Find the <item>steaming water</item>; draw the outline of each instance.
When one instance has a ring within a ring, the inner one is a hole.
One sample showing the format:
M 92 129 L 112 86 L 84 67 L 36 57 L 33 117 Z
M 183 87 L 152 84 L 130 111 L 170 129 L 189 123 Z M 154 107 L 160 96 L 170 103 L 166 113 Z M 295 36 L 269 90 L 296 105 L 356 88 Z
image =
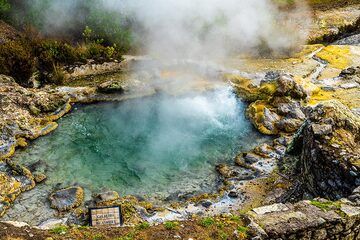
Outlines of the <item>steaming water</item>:
M 216 186 L 217 176 L 214 165 L 221 162 L 231 162 L 238 151 L 250 148 L 262 139 L 244 118 L 244 104 L 236 98 L 228 88 L 199 95 L 190 95 L 179 97 L 174 97 L 163 95 L 117 103 L 112 103 L 82 106 L 77 108 L 70 114 L 59 121 L 59 128 L 51 134 L 37 140 L 28 148 L 18 153 L 15 157 L 29 166 L 41 160 L 40 171 L 44 171 L 48 177 L 46 185 L 64 187 L 75 184 L 81 185 L 91 192 L 97 192 L 110 189 L 125 194 L 164 198 L 180 193 L 196 193 L 213 191 Z

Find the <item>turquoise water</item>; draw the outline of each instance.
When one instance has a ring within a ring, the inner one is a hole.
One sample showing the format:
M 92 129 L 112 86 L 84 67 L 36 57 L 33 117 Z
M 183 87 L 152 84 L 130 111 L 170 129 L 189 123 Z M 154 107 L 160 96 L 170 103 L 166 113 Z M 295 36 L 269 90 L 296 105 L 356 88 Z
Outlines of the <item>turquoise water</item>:
M 215 164 L 225 162 L 231 162 L 236 153 L 254 146 L 263 139 L 253 129 L 244 116 L 244 104 L 236 98 L 230 89 L 223 89 L 199 95 L 190 95 L 179 97 L 162 95 L 116 103 L 111 103 L 81 106 L 76 107 L 71 113 L 60 120 L 58 129 L 49 135 L 36 140 L 26 149 L 17 153 L 15 157 L 29 166 L 37 162 L 37 171 L 44 171 L 48 178 L 45 184 L 64 187 L 75 184 L 82 186 L 92 192 L 97 192 L 105 190 L 113 190 L 126 194 L 165 198 L 177 193 L 197 193 L 213 191 L 216 187 L 218 179 L 215 170 Z

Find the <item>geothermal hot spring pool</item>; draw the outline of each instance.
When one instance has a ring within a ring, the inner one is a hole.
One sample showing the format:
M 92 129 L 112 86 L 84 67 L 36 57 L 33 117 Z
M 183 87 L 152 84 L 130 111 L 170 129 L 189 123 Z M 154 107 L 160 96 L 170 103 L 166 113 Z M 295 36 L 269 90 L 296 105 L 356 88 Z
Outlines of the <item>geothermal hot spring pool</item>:
M 55 188 L 77 185 L 84 187 L 88 194 L 109 190 L 117 191 L 122 195 L 134 195 L 146 198 L 163 199 L 171 199 L 173 195 L 186 194 L 194 194 L 215 191 L 218 183 L 218 177 L 214 166 L 219 163 L 232 162 L 236 153 L 252 148 L 264 139 L 256 132 L 245 118 L 244 113 L 244 105 L 228 87 L 219 90 L 176 97 L 167 95 L 159 94 L 155 96 L 114 103 L 108 103 L 80 106 L 76 106 L 72 112 L 64 117 L 59 122 L 59 128 L 52 133 L 35 141 L 26 149 L 18 152 L 14 158 L 30 167 L 36 166 L 37 171 L 44 172 L 48 178 L 44 184 L 40 184 L 37 188 L 47 186 L 49 192 Z

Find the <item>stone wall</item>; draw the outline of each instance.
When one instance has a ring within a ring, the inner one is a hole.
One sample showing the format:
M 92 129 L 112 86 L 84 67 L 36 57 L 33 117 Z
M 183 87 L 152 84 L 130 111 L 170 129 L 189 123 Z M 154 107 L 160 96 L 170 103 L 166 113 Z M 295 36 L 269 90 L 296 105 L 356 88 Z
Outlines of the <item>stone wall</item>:
M 337 202 L 331 202 L 321 199 L 310 201 L 305 200 L 294 204 L 275 204 L 254 209 L 249 213 L 249 217 L 252 221 L 252 227 L 258 235 L 255 239 L 310 239 L 314 240 L 321 239 L 360 239 L 360 188 L 357 188 L 350 197 L 353 201 L 346 199 L 342 199 Z

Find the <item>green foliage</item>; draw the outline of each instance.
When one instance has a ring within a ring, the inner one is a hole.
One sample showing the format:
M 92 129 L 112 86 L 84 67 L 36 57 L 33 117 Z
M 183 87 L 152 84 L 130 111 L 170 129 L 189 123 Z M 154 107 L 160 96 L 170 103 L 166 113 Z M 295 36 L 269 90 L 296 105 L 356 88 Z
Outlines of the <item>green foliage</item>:
M 237 215 L 232 215 L 230 218 L 230 220 L 236 222 L 240 222 L 241 221 L 241 217 Z
M 222 240 L 227 240 L 229 238 L 228 234 L 222 231 L 219 233 L 219 238 Z
M 141 223 L 138 225 L 137 225 L 136 229 L 141 230 L 148 229 L 150 226 L 151 225 L 147 222 L 143 222 Z
M 12 24 L 19 27 L 28 25 L 32 26 L 46 36 L 55 37 L 64 37 L 72 41 L 101 44 L 106 47 L 111 45 L 118 52 L 123 54 L 130 50 L 133 41 L 130 29 L 130 21 L 118 12 L 104 7 L 102 1 L 92 0 L 79 0 L 69 1 L 47 0 L 30 0 L 24 1 L 10 0 L 12 4 L 11 12 L 12 20 Z M 59 19 L 58 24 L 51 21 L 57 18 L 57 15 Z M 65 18 L 63 12 L 65 13 L 70 11 L 69 16 Z
M 0 0 L 0 17 L 2 17 L 3 18 L 8 12 L 11 8 L 11 6 L 7 0 Z
M 328 211 L 332 209 L 340 209 L 341 207 L 339 203 L 330 201 L 322 202 L 314 200 L 313 200 L 309 202 L 311 203 L 310 204 L 319 208 L 324 211 Z
M 90 42 L 90 38 L 91 39 L 93 34 L 93 30 L 88 26 L 86 26 L 82 34 L 86 43 Z
M 240 239 L 246 239 L 248 238 L 248 234 L 249 228 L 247 227 L 241 226 L 240 225 L 237 229 Z
M 52 233 L 57 234 L 58 234 L 62 235 L 67 233 L 68 231 L 68 227 L 66 226 L 58 226 L 52 229 L 51 230 Z
M 135 233 L 133 232 L 131 232 L 126 235 L 118 238 L 115 240 L 133 240 L 135 237 Z
M 17 82 L 23 86 L 27 86 L 28 81 L 35 69 L 36 65 L 35 59 L 32 54 L 31 47 L 30 45 L 24 42 L 19 40 L 20 41 L 9 41 L 4 43 L 0 45 L 0 73 L 14 77 Z
M 68 44 L 64 42 L 53 40 L 39 40 L 34 42 L 34 55 L 38 56 L 39 62 L 40 67 L 41 65 L 42 70 L 49 71 L 54 70 L 54 64 L 58 63 L 65 64 L 73 64 L 77 61 L 83 60 L 81 55 L 75 48 Z
M 167 220 L 164 224 L 164 227 L 168 230 L 173 230 L 177 228 L 179 224 L 178 222 L 168 221 Z
M 95 234 L 97 235 L 93 236 L 92 240 L 102 240 L 107 239 L 101 234 Z
M 118 53 L 115 49 L 115 47 L 110 47 L 112 46 L 105 47 L 99 44 L 93 43 L 92 43 L 86 46 L 86 52 L 84 53 L 86 58 L 91 58 L 99 61 L 103 60 L 104 61 L 114 58 L 120 59 L 121 58 L 121 54 Z
M 200 225 L 204 227 L 208 227 L 212 226 L 215 222 L 216 221 L 212 218 L 210 217 L 206 217 L 208 218 L 205 218 L 200 221 Z

